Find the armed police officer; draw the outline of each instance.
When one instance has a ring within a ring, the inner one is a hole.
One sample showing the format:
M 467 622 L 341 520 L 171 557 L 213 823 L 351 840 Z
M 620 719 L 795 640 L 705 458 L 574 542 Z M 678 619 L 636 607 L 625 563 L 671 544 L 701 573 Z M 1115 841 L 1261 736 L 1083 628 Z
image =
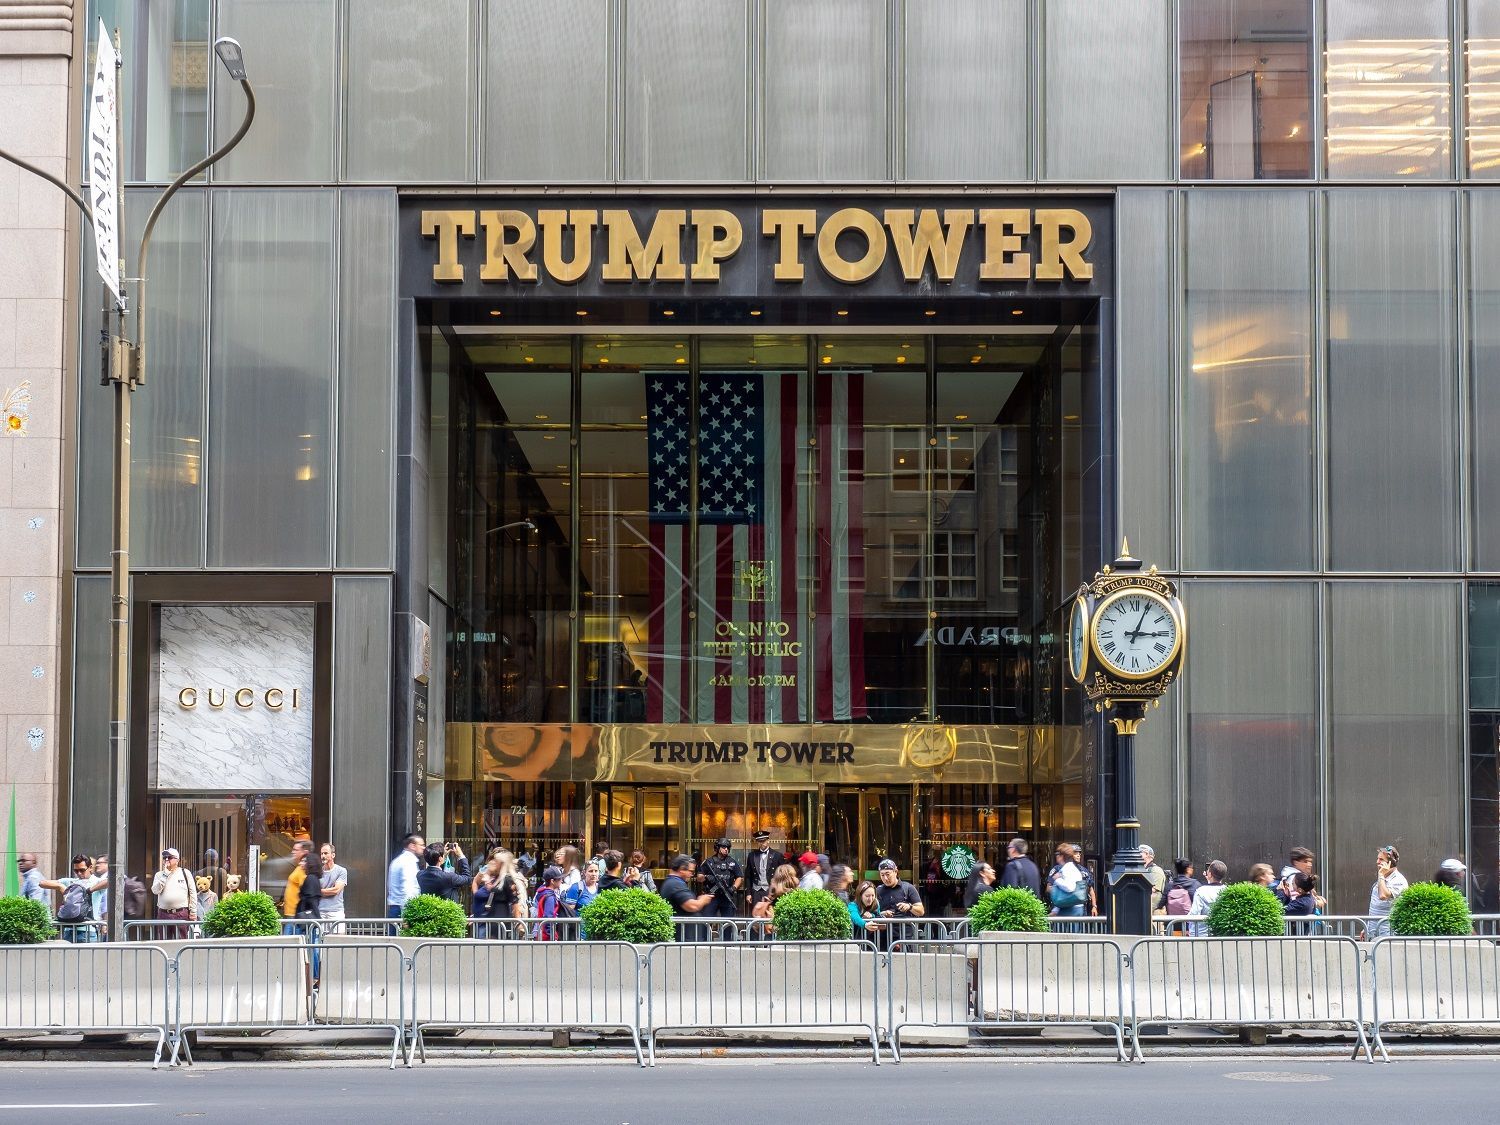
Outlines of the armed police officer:
M 731 841 L 721 837 L 715 844 L 715 852 L 702 863 L 698 876 L 703 885 L 704 892 L 713 895 L 713 901 L 701 914 L 713 917 L 736 917 L 738 912 L 738 896 L 744 880 L 740 866 L 730 855 Z

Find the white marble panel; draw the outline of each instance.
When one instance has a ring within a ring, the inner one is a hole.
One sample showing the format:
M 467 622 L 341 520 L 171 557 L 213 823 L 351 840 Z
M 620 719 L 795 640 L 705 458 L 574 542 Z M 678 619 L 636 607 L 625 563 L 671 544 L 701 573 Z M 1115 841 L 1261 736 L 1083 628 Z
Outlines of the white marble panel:
M 311 788 L 314 689 L 314 608 L 309 605 L 256 605 L 162 606 L 160 623 L 157 734 L 151 770 L 153 788 L 161 790 L 247 792 L 306 790 Z

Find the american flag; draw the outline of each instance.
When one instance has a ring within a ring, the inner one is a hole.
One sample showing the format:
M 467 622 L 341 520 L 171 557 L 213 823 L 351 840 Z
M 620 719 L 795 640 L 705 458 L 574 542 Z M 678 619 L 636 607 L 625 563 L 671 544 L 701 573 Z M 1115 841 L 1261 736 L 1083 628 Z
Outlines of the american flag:
M 865 717 L 863 651 L 863 374 L 859 372 L 784 372 L 712 371 L 699 375 L 697 476 L 698 516 L 697 558 L 690 559 L 692 495 L 688 372 L 647 371 L 651 617 L 646 715 L 650 722 L 763 723 L 856 720 Z

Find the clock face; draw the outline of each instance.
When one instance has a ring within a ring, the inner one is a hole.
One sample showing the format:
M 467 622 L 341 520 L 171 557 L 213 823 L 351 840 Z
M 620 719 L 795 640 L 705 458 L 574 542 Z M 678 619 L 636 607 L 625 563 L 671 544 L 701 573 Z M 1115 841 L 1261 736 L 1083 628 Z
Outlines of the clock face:
M 1093 624 L 1094 650 L 1101 661 L 1119 676 L 1129 679 L 1147 679 L 1169 663 L 1177 654 L 1181 640 L 1179 624 L 1169 604 L 1160 596 L 1148 591 L 1127 589 L 1111 595 L 1098 607 Z
M 1076 681 L 1082 682 L 1084 678 L 1087 635 L 1087 605 L 1083 597 L 1075 598 L 1071 614 L 1069 633 L 1069 660 L 1071 674 Z

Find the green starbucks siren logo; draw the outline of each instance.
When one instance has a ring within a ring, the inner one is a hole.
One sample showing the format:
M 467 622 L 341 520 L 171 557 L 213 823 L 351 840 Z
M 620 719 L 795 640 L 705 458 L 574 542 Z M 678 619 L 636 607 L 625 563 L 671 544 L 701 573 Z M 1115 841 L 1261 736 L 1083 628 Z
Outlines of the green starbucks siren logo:
M 941 858 L 942 869 L 953 879 L 966 879 L 977 866 L 977 857 L 971 849 L 964 845 L 954 845 L 944 851 Z

